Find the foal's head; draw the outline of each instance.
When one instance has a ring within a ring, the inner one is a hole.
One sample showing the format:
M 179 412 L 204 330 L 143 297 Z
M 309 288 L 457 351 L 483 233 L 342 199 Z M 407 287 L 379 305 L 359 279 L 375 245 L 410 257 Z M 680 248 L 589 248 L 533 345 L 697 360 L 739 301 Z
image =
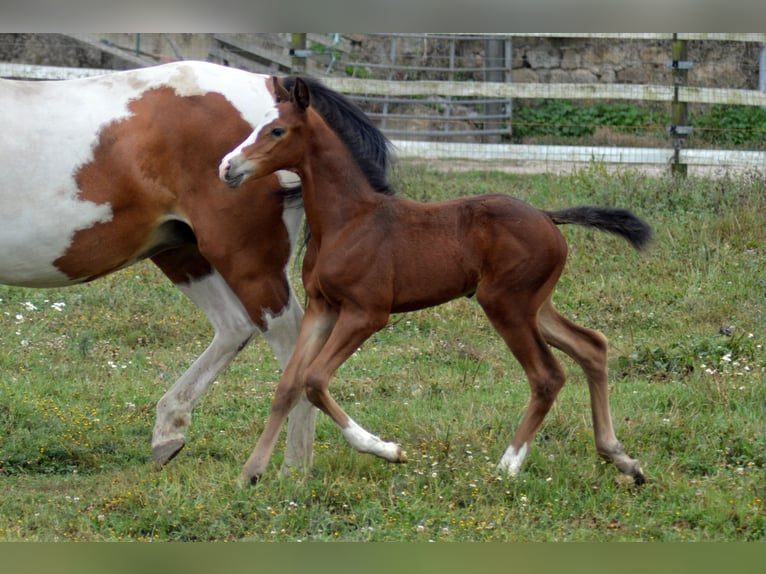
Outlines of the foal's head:
M 275 76 L 273 82 L 276 99 L 275 107 L 267 111 L 250 136 L 236 148 L 224 157 L 219 168 L 219 176 L 230 187 L 238 187 L 248 179 L 262 177 L 278 170 L 296 170 L 305 152 L 306 140 L 302 129 L 306 122 L 310 100 L 309 88 L 302 80 L 298 79 L 289 93 Z
M 281 79 L 272 78 L 276 105 L 266 113 L 253 132 L 244 142 L 224 157 L 219 168 L 219 176 L 231 187 L 237 187 L 251 177 L 260 177 L 277 170 L 296 170 L 301 159 L 307 151 L 306 146 L 309 130 L 304 127 L 309 114 L 316 112 L 333 131 L 339 136 L 375 191 L 386 194 L 394 193 L 388 182 L 391 153 L 390 142 L 361 109 L 343 95 L 309 78 L 289 77 Z

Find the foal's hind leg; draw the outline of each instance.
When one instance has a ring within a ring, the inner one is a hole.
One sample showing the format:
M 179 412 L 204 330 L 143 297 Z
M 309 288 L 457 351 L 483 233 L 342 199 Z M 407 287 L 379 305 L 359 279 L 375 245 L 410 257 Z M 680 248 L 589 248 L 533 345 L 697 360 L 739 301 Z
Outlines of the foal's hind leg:
M 533 302 L 535 295 L 498 293 L 496 297 L 481 287 L 476 296 L 493 326 L 502 337 L 523 368 L 527 376 L 531 390 L 530 399 L 527 410 L 509 446 L 498 464 L 498 469 L 513 475 L 518 473 L 527 454 L 530 445 L 565 381 L 565 373 L 551 351 L 538 327 L 535 310 L 537 306 Z
M 614 462 L 622 472 L 634 478 L 636 483 L 640 484 L 646 481 L 638 461 L 629 457 L 615 435 L 610 412 L 608 394 L 607 339 L 600 333 L 580 326 L 566 319 L 555 310 L 549 298 L 541 307 L 538 318 L 545 339 L 552 345 L 572 357 L 583 368 L 588 381 L 596 446 L 599 453 Z

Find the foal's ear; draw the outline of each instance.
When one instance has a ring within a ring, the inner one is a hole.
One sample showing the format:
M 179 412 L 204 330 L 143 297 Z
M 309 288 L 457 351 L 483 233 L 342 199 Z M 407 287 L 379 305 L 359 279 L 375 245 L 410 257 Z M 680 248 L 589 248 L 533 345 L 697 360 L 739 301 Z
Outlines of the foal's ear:
M 296 78 L 295 84 L 292 91 L 292 97 L 295 104 L 301 111 L 305 111 L 310 106 L 310 92 L 307 84 L 300 78 Z
M 276 100 L 277 103 L 287 101 L 289 100 L 290 94 L 276 76 L 272 76 L 273 89 Z

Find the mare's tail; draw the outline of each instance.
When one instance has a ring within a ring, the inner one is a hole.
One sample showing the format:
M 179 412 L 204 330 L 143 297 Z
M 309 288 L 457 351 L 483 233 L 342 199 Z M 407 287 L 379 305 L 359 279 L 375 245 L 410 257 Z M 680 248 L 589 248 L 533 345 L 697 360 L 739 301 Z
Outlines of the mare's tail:
M 649 225 L 629 211 L 624 209 L 609 208 L 589 206 L 582 206 L 556 211 L 545 211 L 546 215 L 557 225 L 568 224 L 573 224 L 591 227 L 620 236 L 629 241 L 638 251 L 643 248 L 652 240 L 652 231 Z

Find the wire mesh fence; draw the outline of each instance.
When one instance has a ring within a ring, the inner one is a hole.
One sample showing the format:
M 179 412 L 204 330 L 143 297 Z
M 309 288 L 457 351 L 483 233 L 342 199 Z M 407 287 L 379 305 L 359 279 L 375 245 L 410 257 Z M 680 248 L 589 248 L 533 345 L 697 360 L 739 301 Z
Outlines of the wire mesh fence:
M 333 85 L 349 94 L 368 112 L 407 156 L 555 162 L 603 160 L 630 163 L 729 166 L 764 169 L 766 157 L 766 94 L 762 89 L 765 72 L 766 34 L 678 35 L 669 34 L 479 35 L 376 35 L 377 53 L 369 52 L 353 62 L 338 62 L 358 83 L 338 81 Z M 364 60 L 378 58 L 374 65 Z
M 291 51 L 295 34 L 129 35 L 98 40 L 95 35 L 0 34 L 0 76 L 5 62 L 33 64 L 23 74 L 44 77 L 36 65 L 121 69 L 192 56 L 257 71 L 281 74 L 298 69 L 322 78 L 324 82 L 355 100 L 396 144 L 401 156 L 408 157 L 544 163 L 543 170 L 561 162 L 598 161 L 665 166 L 708 166 L 766 170 L 766 34 L 310 34 L 302 35 L 304 50 Z M 206 36 L 208 45 L 197 38 L 198 49 L 179 36 Z

